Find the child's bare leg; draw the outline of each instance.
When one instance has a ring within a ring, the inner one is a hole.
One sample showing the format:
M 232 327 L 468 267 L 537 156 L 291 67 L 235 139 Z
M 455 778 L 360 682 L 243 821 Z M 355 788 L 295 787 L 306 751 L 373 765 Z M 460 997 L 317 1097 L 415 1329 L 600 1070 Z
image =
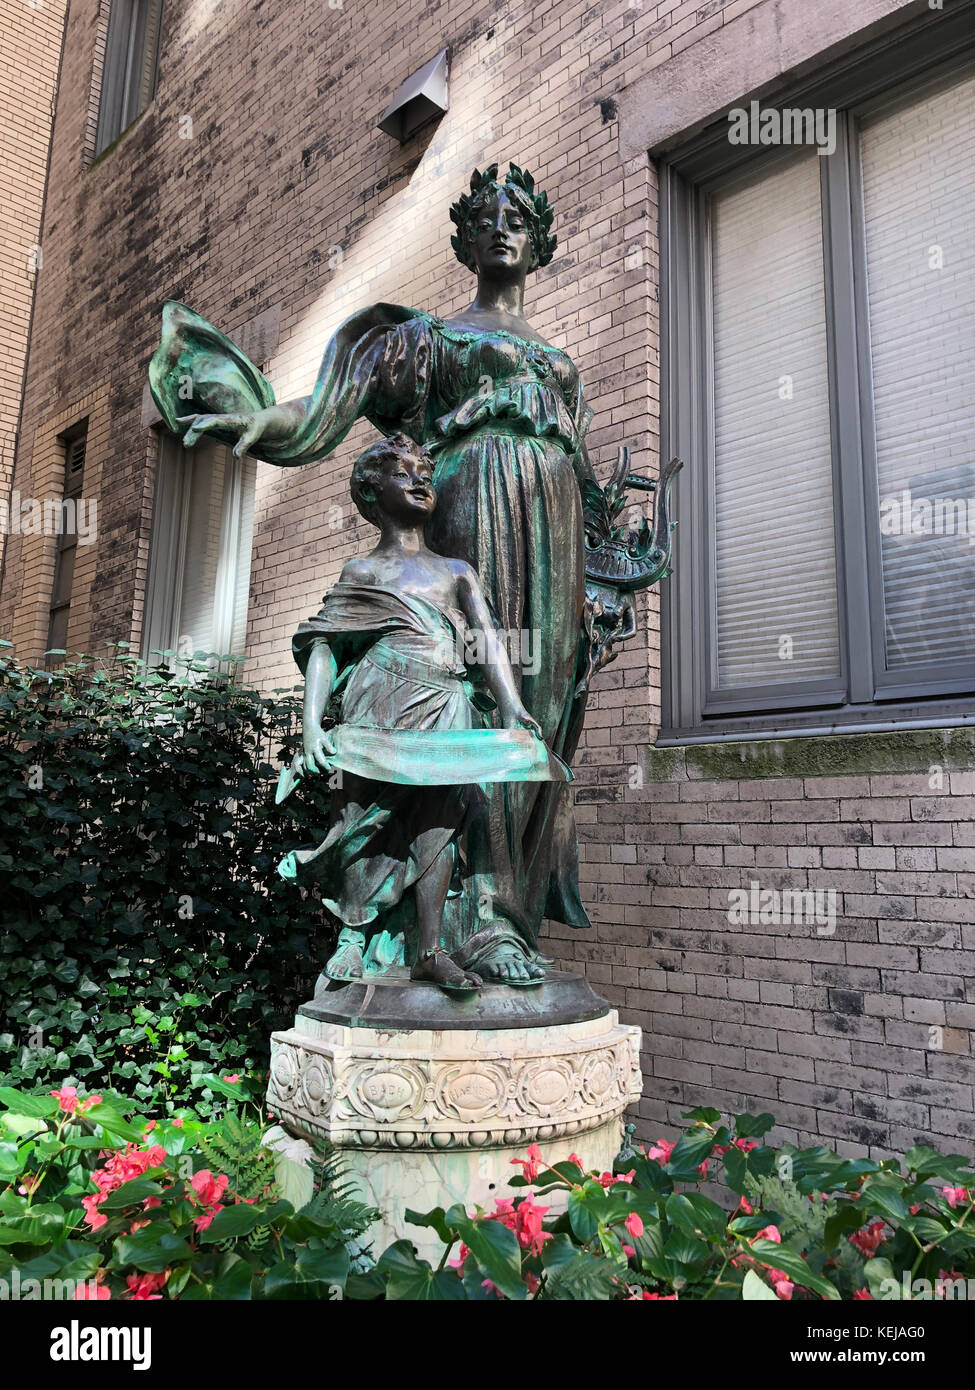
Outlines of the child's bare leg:
M 453 845 L 447 845 L 414 886 L 418 927 L 418 945 L 417 958 L 411 972 L 411 979 L 428 980 L 449 988 L 477 988 L 482 982 L 480 977 L 457 966 L 443 949 L 441 936 L 443 913 L 453 869 Z

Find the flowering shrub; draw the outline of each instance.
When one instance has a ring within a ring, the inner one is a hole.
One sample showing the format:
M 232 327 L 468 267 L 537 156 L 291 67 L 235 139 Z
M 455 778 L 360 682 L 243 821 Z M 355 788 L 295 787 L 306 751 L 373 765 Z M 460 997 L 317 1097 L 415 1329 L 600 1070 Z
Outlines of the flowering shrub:
M 0 1087 L 0 1258 L 0 1280 L 55 1280 L 60 1288 L 42 1296 L 124 1300 L 302 1298 L 411 1299 L 464 1300 L 584 1299 L 606 1301 L 891 1299 L 957 1296 L 958 1281 L 975 1278 L 975 1171 L 967 1159 L 918 1146 L 899 1162 L 844 1159 L 825 1147 L 773 1149 L 762 1142 L 774 1119 L 742 1114 L 729 1130 L 716 1110 L 692 1110 L 681 1138 L 630 1150 L 613 1172 L 587 1172 L 576 1155 L 551 1166 L 537 1144 L 513 1162 L 512 1197 L 497 1199 L 491 1212 L 456 1206 L 407 1217 L 438 1235 L 444 1248 L 437 1267 L 418 1257 L 411 1241 L 400 1239 L 373 1260 L 367 1231 L 379 1214 L 354 1200 L 335 1162 L 323 1164 L 315 1197 L 298 1211 L 281 1195 L 272 1155 L 262 1146 L 265 1118 L 249 1100 L 248 1080 L 233 1074 L 206 1078 L 211 1092 L 243 1104 L 219 1120 L 201 1121 L 188 1111 L 158 1120 L 129 1115 L 117 1095 L 81 1095 L 70 1085 L 40 1096 Z M 704 1180 L 721 1180 L 737 1199 L 730 1211 L 700 1191 Z
M 261 1146 L 264 1126 L 257 1107 L 230 1111 L 222 1120 L 203 1122 L 187 1112 L 157 1121 L 126 1117 L 120 1097 L 93 1095 L 83 1098 L 69 1085 L 45 1095 L 28 1095 L 11 1088 L 0 1088 L 0 1190 L 0 1276 L 26 1296 L 27 1281 L 35 1280 L 42 1296 L 102 1300 L 326 1298 L 345 1286 L 353 1268 L 371 1268 L 361 1237 L 379 1213 L 349 1198 L 336 1164 L 323 1165 L 317 1194 L 300 1212 L 280 1196 L 274 1174 L 274 1156 Z M 208 1088 L 230 1100 L 246 1100 L 248 1087 L 239 1077 L 210 1077 Z
M 408 1240 L 399 1242 L 380 1258 L 377 1269 L 387 1278 L 386 1297 L 644 1300 L 793 1300 L 957 1297 L 960 1281 L 975 1277 L 975 1173 L 968 1159 L 918 1146 L 903 1161 L 846 1160 L 825 1147 L 772 1149 L 761 1141 L 774 1122 L 771 1114 L 738 1116 L 732 1131 L 720 1124 L 720 1112 L 702 1108 L 685 1115 L 690 1126 L 676 1142 L 660 1139 L 618 1163 L 616 1173 L 586 1173 L 576 1156 L 550 1167 L 536 1144 L 515 1165 L 521 1169 L 510 1186 L 527 1190 L 472 1218 L 461 1207 L 410 1217 L 418 1225 L 436 1228 L 446 1248 L 438 1270 L 417 1258 Z M 722 1181 L 739 1200 L 730 1212 L 699 1190 L 706 1179 Z

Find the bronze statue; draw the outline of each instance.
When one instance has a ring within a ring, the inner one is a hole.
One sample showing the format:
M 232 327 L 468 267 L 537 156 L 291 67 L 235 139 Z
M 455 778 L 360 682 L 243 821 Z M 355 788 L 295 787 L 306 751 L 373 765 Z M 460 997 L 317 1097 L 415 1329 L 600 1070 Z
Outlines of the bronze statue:
M 424 446 L 433 461 L 437 505 L 426 525 L 427 543 L 438 555 L 465 562 L 476 573 L 499 630 L 531 651 L 532 660 L 513 662 L 516 695 L 554 756 L 570 763 L 582 728 L 589 679 L 613 655 L 612 642 L 633 631 L 632 593 L 670 572 L 666 495 L 678 462 L 662 473 L 654 525 L 626 534 L 616 525 L 626 485 L 655 486 L 628 474 L 625 450 L 612 486 L 604 494 L 595 481 L 584 438 L 591 417 L 577 369 L 567 354 L 540 338 L 523 315 L 526 277 L 553 258 L 552 208 L 529 174 L 512 164 L 502 180 L 496 164 L 472 176 L 470 189 L 452 209 L 454 253 L 478 278 L 471 306 L 450 318 L 384 303 L 354 313 L 327 344 L 312 395 L 276 405 L 268 382 L 222 334 L 181 304 L 165 305 L 162 342 L 149 368 L 153 395 L 166 422 L 190 447 L 204 432 L 268 462 L 290 467 L 321 458 L 339 444 L 358 417 L 366 417 L 385 435 L 400 432 Z M 564 781 L 494 781 L 466 809 L 466 857 L 456 895 L 448 895 L 443 916 L 443 945 L 458 970 L 491 982 L 524 984 L 543 979 L 546 963 L 537 946 L 543 917 L 583 929 L 590 924 L 578 891 L 576 838 L 569 789 Z M 382 969 L 382 949 L 372 951 L 373 968 Z
M 474 571 L 466 562 L 437 555 L 426 546 L 422 532 L 434 511 L 433 462 L 422 447 L 399 432 L 369 447 L 354 465 L 350 489 L 359 511 L 382 532 L 379 543 L 368 555 L 348 561 L 317 616 L 300 626 L 292 650 L 305 677 L 302 754 L 283 776 L 278 799 L 288 794 L 298 776 L 343 770 L 330 798 L 331 825 L 320 847 L 291 852 L 279 868 L 285 877 L 323 886 L 327 908 L 344 924 L 336 951 L 323 972 L 330 980 L 351 981 L 395 963 L 410 965 L 411 979 L 432 981 L 448 991 L 469 992 L 482 984 L 478 974 L 460 968 L 442 946 L 442 918 L 449 888 L 458 877 L 460 841 L 471 807 L 483 798 L 482 784 L 504 780 L 567 779 L 571 774 L 541 743 L 539 726 L 521 703 L 509 660 Z M 478 638 L 481 708 L 496 708 L 500 729 L 478 728 L 467 659 L 472 634 Z M 328 703 L 341 692 L 332 729 L 323 725 Z M 412 908 L 416 931 L 408 929 Z

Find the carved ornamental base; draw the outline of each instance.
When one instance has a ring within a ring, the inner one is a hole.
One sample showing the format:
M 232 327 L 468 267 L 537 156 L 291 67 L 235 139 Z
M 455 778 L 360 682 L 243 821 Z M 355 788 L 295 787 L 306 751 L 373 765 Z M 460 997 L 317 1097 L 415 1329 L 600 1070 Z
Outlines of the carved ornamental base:
M 616 1011 L 586 1021 L 527 1028 L 394 1031 L 329 1023 L 299 1013 L 293 1029 L 272 1035 L 268 1108 L 289 1132 L 315 1143 L 325 1139 L 340 1149 L 364 1197 L 384 1214 L 375 1245 L 377 1252 L 396 1239 L 409 1238 L 426 1258 L 441 1254 L 441 1244 L 432 1232 L 406 1223 L 405 1210 L 425 1211 L 458 1202 L 492 1209 L 494 1197 L 512 1197 L 510 1161 L 537 1141 L 548 1161 L 557 1162 L 575 1152 L 587 1167 L 610 1168 L 621 1143 L 623 1110 L 641 1096 L 640 1029 L 619 1023 Z

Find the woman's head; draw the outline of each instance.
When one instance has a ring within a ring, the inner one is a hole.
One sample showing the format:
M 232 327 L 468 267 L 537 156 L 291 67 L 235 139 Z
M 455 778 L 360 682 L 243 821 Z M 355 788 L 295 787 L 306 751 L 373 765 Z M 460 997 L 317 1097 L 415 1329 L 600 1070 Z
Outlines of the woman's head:
M 464 194 L 450 210 L 450 215 L 458 230 L 450 242 L 459 260 L 471 270 L 493 276 L 523 275 L 550 262 L 558 240 L 549 233 L 554 213 L 544 190 L 536 193 L 532 175 L 512 164 L 503 180 L 498 180 L 498 164 L 493 164 L 482 172 L 475 169 L 470 181 L 470 194 Z
M 352 498 L 361 515 L 373 525 L 380 527 L 384 517 L 406 522 L 423 522 L 432 512 L 436 503 L 432 482 L 433 463 L 427 452 L 406 434 L 395 433 L 374 443 L 357 458 L 352 470 L 350 485 Z

